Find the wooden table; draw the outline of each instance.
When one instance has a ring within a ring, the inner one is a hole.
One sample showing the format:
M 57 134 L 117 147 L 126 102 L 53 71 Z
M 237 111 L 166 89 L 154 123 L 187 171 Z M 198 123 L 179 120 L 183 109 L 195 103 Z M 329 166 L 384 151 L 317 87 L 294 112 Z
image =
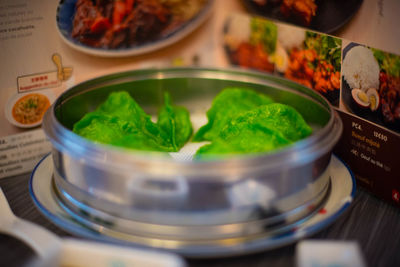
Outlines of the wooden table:
M 307 239 L 314 239 L 335 240 L 356 241 L 360 246 L 368 266 L 400 266 L 400 209 L 386 203 L 358 187 L 356 196 L 349 209 L 335 222 L 330 226 Z M 1 179 L 0 184 L 13 211 L 18 216 L 43 226 L 61 236 L 68 236 L 69 234 L 57 227 L 44 217 L 35 207 L 29 194 L 28 183 L 31 173 L 27 174 Z M 282 248 L 245 256 L 206 260 L 188 260 L 188 266 L 295 266 L 295 253 L 296 243 Z M 0 266 L 22 266 L 35 256 L 34 251 L 29 247 L 20 241 L 7 235 L 0 234 Z

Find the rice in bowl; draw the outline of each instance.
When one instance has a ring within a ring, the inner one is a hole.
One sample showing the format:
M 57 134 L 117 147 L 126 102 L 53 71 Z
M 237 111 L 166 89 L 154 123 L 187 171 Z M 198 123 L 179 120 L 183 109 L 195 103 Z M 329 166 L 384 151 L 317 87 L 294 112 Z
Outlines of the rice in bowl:
M 373 54 L 371 50 L 363 46 L 355 46 L 348 51 L 343 61 L 342 70 L 344 78 L 351 89 L 358 88 L 364 91 L 370 88 L 379 88 L 379 71 L 380 73 L 379 65 Z

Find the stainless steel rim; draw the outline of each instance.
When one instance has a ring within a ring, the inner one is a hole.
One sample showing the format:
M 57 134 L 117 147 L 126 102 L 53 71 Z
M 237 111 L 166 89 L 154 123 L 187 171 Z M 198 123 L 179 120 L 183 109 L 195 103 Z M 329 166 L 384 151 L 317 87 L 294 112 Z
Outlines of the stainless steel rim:
M 166 171 L 179 168 L 183 175 L 195 173 L 202 170 L 206 167 L 208 171 L 220 173 L 225 170 L 243 172 L 250 169 L 253 171 L 257 168 L 280 169 L 283 160 L 292 166 L 297 166 L 314 160 L 320 156 L 329 152 L 340 137 L 342 130 L 342 123 L 337 113 L 322 96 L 295 83 L 261 73 L 232 69 L 178 68 L 174 69 L 166 69 L 133 71 L 109 75 L 87 81 L 80 84 L 62 94 L 46 113 L 43 120 L 43 128 L 55 148 L 63 153 L 67 153 L 72 157 L 78 158 L 85 157 L 88 165 L 97 165 L 108 169 L 111 165 L 103 166 L 104 158 L 109 159 L 114 162 L 114 168 L 123 170 L 126 165 L 143 168 L 150 173 L 160 170 Z M 256 82 L 284 90 L 291 90 L 281 84 L 283 83 L 298 89 L 297 93 L 301 93 L 307 98 L 313 98 L 326 108 L 331 115 L 330 119 L 324 127 L 310 137 L 298 142 L 294 145 L 277 152 L 272 155 L 266 154 L 209 161 L 182 162 L 170 160 L 159 153 L 133 153 L 110 146 L 95 144 L 75 134 L 60 124 L 55 116 L 55 107 L 72 96 L 83 92 L 92 90 L 99 86 L 107 85 L 117 78 L 122 81 L 153 79 L 164 79 L 174 77 L 203 77 L 219 79 L 241 79 L 248 82 Z

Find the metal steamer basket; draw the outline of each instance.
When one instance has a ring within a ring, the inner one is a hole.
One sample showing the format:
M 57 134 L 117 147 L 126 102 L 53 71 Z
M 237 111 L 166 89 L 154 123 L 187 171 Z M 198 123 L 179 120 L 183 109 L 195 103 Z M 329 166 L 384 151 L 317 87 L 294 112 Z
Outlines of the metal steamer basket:
M 54 165 L 53 184 L 54 195 L 60 205 L 80 223 L 112 238 L 141 245 L 170 249 L 184 253 L 194 248 L 199 249 L 216 246 L 229 246 L 259 235 L 270 236 L 285 233 L 314 214 L 329 196 L 330 184 L 329 165 L 333 148 L 342 133 L 342 124 L 337 114 L 323 97 L 313 91 L 295 83 L 271 75 L 235 69 L 184 68 L 139 70 L 119 73 L 93 79 L 77 85 L 63 93 L 47 112 L 43 121 L 43 129 L 53 145 L 52 156 Z M 175 105 L 185 106 L 190 112 L 193 125 L 198 117 L 204 122 L 205 114 L 216 94 L 226 87 L 236 87 L 249 88 L 268 95 L 278 102 L 290 105 L 297 109 L 314 130 L 311 136 L 292 145 L 274 152 L 209 160 L 188 160 L 184 152 L 178 152 L 178 156 L 153 152 L 145 153 L 94 143 L 71 132 L 73 124 L 85 114 L 93 110 L 106 99 L 111 91 L 127 90 L 147 113 L 155 115 L 163 100 L 163 93 L 168 90 Z

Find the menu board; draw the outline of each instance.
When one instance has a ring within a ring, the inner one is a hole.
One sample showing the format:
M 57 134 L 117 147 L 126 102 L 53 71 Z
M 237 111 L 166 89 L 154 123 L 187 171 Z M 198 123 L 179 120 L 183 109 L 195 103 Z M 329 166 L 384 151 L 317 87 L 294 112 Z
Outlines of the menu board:
M 335 151 L 352 170 L 360 185 L 393 203 L 400 205 L 400 170 L 395 157 L 400 141 L 400 29 L 399 25 L 400 2 L 393 0 L 307 1 L 306 11 L 302 12 L 294 4 L 287 6 L 290 1 L 230 1 L 229 6 L 218 0 L 164 1 L 140 1 L 135 4 L 131 1 L 51 0 L 5 0 L 0 2 L 0 48 L 2 61 L 0 79 L 0 178 L 9 177 L 31 171 L 41 158 L 52 149 L 41 127 L 43 114 L 61 93 L 80 82 L 106 74 L 130 70 L 159 67 L 184 66 L 240 67 L 264 72 L 297 82 L 318 92 L 328 100 L 341 116 L 344 126 L 343 135 Z M 145 10 L 158 10 L 142 16 L 131 16 L 131 11 L 140 14 Z M 157 5 L 150 8 L 140 8 L 139 3 L 146 5 Z M 151 19 L 145 23 L 137 20 L 144 17 Z M 103 2 L 105 6 L 95 6 Z
M 400 167 L 395 156 L 400 144 L 400 33 L 393 19 L 390 25 L 384 23 L 384 12 L 390 6 L 396 10 L 400 8 L 399 3 L 380 1 L 376 11 L 379 15 L 379 22 L 387 27 L 384 31 L 397 37 L 387 37 L 393 44 L 393 53 L 381 48 L 382 44 L 379 40 L 374 46 L 366 44 L 372 42 L 368 38 L 357 42 L 337 35 L 326 34 L 332 30 L 319 28 L 311 23 L 305 26 L 301 19 L 290 19 L 279 14 L 263 9 L 264 5 L 274 8 L 274 4 L 268 1 L 245 1 L 248 8 L 259 16 L 249 16 L 245 14 L 234 14 L 228 17 L 224 26 L 224 50 L 231 64 L 261 71 L 292 80 L 316 91 L 326 98 L 338 112 L 343 122 L 344 128 L 342 136 L 334 151 L 350 168 L 361 186 L 394 204 L 400 205 Z M 364 32 L 375 28 L 363 28 Z M 309 28 L 315 28 L 325 32 L 316 31 Z M 262 9 L 254 9 L 257 5 Z M 360 8 L 359 4 L 352 6 Z

